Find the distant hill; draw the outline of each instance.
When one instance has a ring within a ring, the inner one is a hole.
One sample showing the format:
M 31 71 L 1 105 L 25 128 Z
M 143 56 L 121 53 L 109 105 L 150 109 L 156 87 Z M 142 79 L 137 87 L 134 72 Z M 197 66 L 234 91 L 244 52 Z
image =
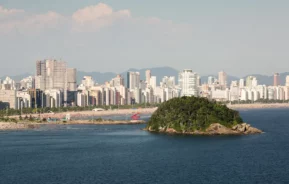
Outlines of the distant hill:
M 254 75 L 257 79 L 258 80 L 258 84 L 264 85 L 262 84 L 264 84 L 268 86 L 271 85 L 273 85 L 274 77 L 272 74 L 271 76 L 256 74 L 252 74 L 253 77 Z M 279 80 L 280 85 L 285 85 L 286 80 L 286 76 L 289 75 L 289 72 L 286 72 L 282 73 L 278 73 L 281 75 L 279 76 L 280 82 Z M 251 76 L 249 75 L 248 75 L 244 77 L 244 80 L 247 76 Z

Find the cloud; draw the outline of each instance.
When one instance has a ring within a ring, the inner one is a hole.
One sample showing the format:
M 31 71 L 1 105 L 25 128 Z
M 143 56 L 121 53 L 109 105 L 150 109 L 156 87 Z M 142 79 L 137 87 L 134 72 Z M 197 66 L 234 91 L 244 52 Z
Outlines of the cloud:
M 44 14 L 32 14 L 32 15 L 26 12 L 22 12 L 21 16 L 16 17 L 14 16 L 10 16 L 2 21 L 0 23 L 0 33 L 10 33 L 14 31 L 24 33 L 33 33 L 44 30 L 45 29 L 51 28 L 55 28 L 59 26 L 61 21 L 65 21 L 65 17 L 55 12 L 51 11 Z
M 94 6 L 89 6 L 82 9 L 76 11 L 72 16 L 72 18 L 75 24 L 74 25 L 73 30 L 80 31 L 94 31 L 103 27 L 113 25 L 113 23 L 121 19 L 131 18 L 131 14 L 129 10 L 125 10 L 115 11 L 109 6 L 103 3 L 100 3 Z
M 0 7 L 0 16 L 3 15 L 10 15 L 19 13 L 23 13 L 24 11 L 25 10 L 17 9 L 7 9 L 1 6 Z
M 126 27 L 136 26 L 140 27 L 158 29 L 166 29 L 165 32 L 170 32 L 175 27 L 179 27 L 179 25 L 175 24 L 171 21 L 163 20 L 158 18 L 154 18 L 132 17 L 130 10 L 125 9 L 119 10 L 113 10 L 113 8 L 108 5 L 103 3 L 98 3 L 100 4 L 85 7 L 76 11 L 69 16 L 62 15 L 56 12 L 50 11 L 46 13 L 42 14 L 32 14 L 23 10 L 13 9 L 7 9 L 0 6 L 0 16 L 5 14 L 5 19 L 0 21 L 0 33 L 5 33 L 9 34 L 14 32 L 21 33 L 29 34 L 30 33 L 35 34 L 35 32 L 47 32 L 47 29 L 56 29 L 65 31 L 70 33 L 94 32 L 103 28 L 116 25 Z M 19 16 L 18 14 L 22 14 Z

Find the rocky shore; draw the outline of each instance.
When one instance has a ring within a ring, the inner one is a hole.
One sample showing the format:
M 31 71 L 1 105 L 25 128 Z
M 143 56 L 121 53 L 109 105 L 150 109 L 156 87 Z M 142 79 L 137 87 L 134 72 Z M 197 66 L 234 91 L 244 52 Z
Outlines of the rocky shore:
M 262 131 L 258 129 L 253 127 L 249 124 L 245 123 L 239 124 L 230 128 L 224 126 L 218 123 L 213 123 L 215 124 L 211 124 L 205 131 L 183 132 L 179 132 L 172 128 L 166 128 L 160 127 L 158 132 L 160 133 L 175 134 L 194 135 L 243 135 L 254 134 L 258 134 L 262 133 Z M 147 127 L 149 128 L 144 129 L 150 132 L 156 132 L 151 129 L 151 127 Z
M 39 127 L 35 124 L 29 123 L 21 123 L 5 122 L 0 122 L 0 131 L 11 130 L 18 130 L 33 129 Z

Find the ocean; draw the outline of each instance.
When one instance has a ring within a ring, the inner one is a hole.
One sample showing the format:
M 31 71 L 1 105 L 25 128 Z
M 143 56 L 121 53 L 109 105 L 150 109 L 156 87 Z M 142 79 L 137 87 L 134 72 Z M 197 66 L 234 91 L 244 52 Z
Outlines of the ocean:
M 154 134 L 140 130 L 146 125 L 47 125 L 35 130 L 15 131 L 0 132 L 0 184 L 111 184 L 118 183 L 122 184 L 153 183 L 175 183 L 179 184 L 194 183 L 258 183 L 262 184 L 269 183 L 289 183 L 289 109 L 240 110 L 242 118 L 248 123 L 266 132 L 259 135 L 237 136 L 178 136 Z

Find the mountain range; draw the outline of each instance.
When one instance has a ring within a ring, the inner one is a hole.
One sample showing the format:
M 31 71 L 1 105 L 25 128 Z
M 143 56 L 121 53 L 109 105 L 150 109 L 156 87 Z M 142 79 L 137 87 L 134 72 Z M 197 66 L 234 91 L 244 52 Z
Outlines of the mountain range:
M 159 83 L 164 76 L 174 76 L 176 77 L 176 81 L 177 83 L 179 71 L 173 68 L 169 67 L 157 67 L 153 68 L 147 68 L 139 69 L 131 68 L 119 74 L 122 75 L 126 83 L 127 73 L 129 71 L 141 72 L 140 73 L 140 77 L 141 79 L 145 79 L 145 71 L 147 70 L 151 70 L 152 75 L 157 77 L 157 81 L 158 85 Z M 92 76 L 95 80 L 97 83 L 102 84 L 106 82 L 107 81 L 109 81 L 117 75 L 117 73 L 109 72 L 90 72 L 78 71 L 77 74 L 77 83 L 81 83 L 82 78 L 85 76 Z M 272 85 L 273 83 L 273 75 L 271 76 L 256 74 L 250 74 L 252 75 L 247 75 L 243 77 L 244 79 L 248 76 L 254 76 L 258 79 L 258 84 Z M 23 74 L 9 77 L 18 82 L 19 81 L 27 76 L 34 75 L 29 73 L 25 73 Z M 283 72 L 285 73 L 280 73 L 280 85 L 284 85 L 286 76 L 289 75 L 289 72 Z M 229 85 L 233 80 L 238 80 L 241 78 L 235 76 L 227 75 L 227 81 Z M 201 79 L 202 83 L 206 83 L 209 76 L 213 76 L 218 77 L 215 75 L 207 75 L 205 76 L 201 76 Z M 7 76 L 3 77 L 1 77 L 2 81 Z

